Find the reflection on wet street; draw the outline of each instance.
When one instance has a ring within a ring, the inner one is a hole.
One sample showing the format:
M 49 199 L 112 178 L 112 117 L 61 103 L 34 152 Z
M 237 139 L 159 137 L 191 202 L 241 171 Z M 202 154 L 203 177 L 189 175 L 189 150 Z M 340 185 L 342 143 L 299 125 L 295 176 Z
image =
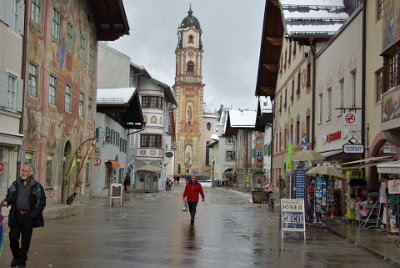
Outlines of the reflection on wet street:
M 267 207 L 249 202 L 250 195 L 238 192 L 228 188 L 215 188 L 205 187 L 206 203 L 199 202 L 195 223 L 191 225 L 189 213 L 181 211 L 183 185 L 173 187 L 172 191 L 148 194 L 130 194 L 122 207 L 117 205 L 111 208 L 106 199 L 95 199 L 91 202 L 79 204 L 64 208 L 45 210 L 46 223 L 44 228 L 35 229 L 28 261 L 29 267 L 43 268 L 47 267 L 62 268 L 81 267 L 90 268 L 129 267 L 283 267 L 392 267 L 392 265 L 357 247 L 352 243 L 332 234 L 325 229 L 314 228 L 307 230 L 307 242 L 303 241 L 302 234 L 294 233 L 284 234 L 286 239 L 282 240 L 279 228 L 279 208 L 272 212 Z M 0 260 L 0 267 L 9 267 L 11 255 L 6 234 L 3 255 Z

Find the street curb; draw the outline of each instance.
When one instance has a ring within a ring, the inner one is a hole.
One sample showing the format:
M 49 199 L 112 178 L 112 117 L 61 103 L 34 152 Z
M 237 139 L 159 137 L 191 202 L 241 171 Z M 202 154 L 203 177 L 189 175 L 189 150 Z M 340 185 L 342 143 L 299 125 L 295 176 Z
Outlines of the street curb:
M 340 233 L 332 228 L 328 226 L 327 225 L 327 229 L 332 233 L 340 237 L 353 243 L 358 247 L 363 250 L 379 258 L 384 260 L 389 263 L 393 264 L 399 267 L 400 267 L 400 262 L 397 261 L 392 259 L 393 258 L 388 257 L 381 253 L 367 246 L 362 244 L 357 241 L 346 236 Z

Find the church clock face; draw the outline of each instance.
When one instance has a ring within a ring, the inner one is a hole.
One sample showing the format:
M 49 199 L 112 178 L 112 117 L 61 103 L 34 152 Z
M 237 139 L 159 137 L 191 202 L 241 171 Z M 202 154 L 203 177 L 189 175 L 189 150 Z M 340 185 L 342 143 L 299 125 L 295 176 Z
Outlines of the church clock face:
M 188 56 L 192 58 L 194 55 L 193 51 L 189 51 L 188 55 L 190 55 Z

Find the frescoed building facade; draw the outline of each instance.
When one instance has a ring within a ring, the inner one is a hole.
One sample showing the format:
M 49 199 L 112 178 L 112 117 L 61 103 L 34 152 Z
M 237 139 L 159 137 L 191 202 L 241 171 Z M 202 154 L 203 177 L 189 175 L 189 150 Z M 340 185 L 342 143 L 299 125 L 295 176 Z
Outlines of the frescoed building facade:
M 206 139 L 202 136 L 204 125 L 203 97 L 204 93 L 204 85 L 202 81 L 203 45 L 201 37 L 202 31 L 199 21 L 194 15 L 190 6 L 188 14 L 182 21 L 178 29 L 178 44 L 175 52 L 176 56 L 176 75 L 173 90 L 178 103 L 178 107 L 175 112 L 176 153 L 175 156 L 175 173 L 181 176 L 196 175 L 201 175 L 205 169 L 205 157 Z
M 24 101 L 23 126 L 24 141 L 22 158 L 24 162 L 30 162 L 35 166 L 37 179 L 44 184 L 50 205 L 68 203 L 67 199 L 75 193 L 81 199 L 87 199 L 90 195 L 92 176 L 94 138 L 95 132 L 97 57 L 97 41 L 102 40 L 112 41 L 129 32 L 129 27 L 122 2 L 117 0 L 96 2 L 90 1 L 51 1 L 30 0 L 25 1 L 28 15 L 25 19 L 27 20 L 26 38 L 27 46 L 24 72 L 26 77 Z

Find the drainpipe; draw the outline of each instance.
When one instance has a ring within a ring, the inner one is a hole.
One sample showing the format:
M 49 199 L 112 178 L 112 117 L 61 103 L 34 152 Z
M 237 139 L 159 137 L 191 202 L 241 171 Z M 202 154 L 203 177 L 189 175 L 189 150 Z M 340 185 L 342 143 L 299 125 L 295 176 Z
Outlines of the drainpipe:
M 362 101 L 361 108 L 362 117 L 361 124 L 361 143 L 364 148 L 364 157 L 366 152 L 365 147 L 366 142 L 365 139 L 365 118 L 366 120 L 365 104 L 366 100 L 365 99 L 366 89 L 365 91 L 366 67 L 366 4 L 365 0 L 363 4 L 362 17 L 362 71 L 361 76 L 362 74 L 361 87 L 361 103 Z M 366 175 L 364 172 L 364 176 Z
M 316 141 L 314 140 L 316 139 L 315 134 L 315 106 L 316 99 L 315 101 L 315 96 L 316 88 L 315 90 L 316 80 L 316 50 L 315 46 L 314 39 L 312 36 L 309 40 L 310 42 L 310 46 L 312 54 L 312 102 L 312 127 L 311 129 L 312 135 L 311 150 L 314 150 Z
M 19 124 L 19 133 L 23 135 L 23 126 L 25 99 L 26 77 L 27 56 L 28 54 L 27 48 L 28 28 L 29 21 L 28 18 L 29 13 L 28 10 L 28 3 L 31 1 L 25 0 L 24 3 L 25 7 L 24 8 L 24 22 L 23 39 L 22 56 L 21 77 L 21 78 L 23 82 L 22 103 L 21 112 L 21 118 Z M 18 154 L 17 167 L 17 178 L 18 176 L 19 178 L 20 174 L 21 163 L 23 159 L 23 150 L 22 146 L 19 146 Z

